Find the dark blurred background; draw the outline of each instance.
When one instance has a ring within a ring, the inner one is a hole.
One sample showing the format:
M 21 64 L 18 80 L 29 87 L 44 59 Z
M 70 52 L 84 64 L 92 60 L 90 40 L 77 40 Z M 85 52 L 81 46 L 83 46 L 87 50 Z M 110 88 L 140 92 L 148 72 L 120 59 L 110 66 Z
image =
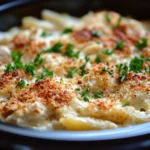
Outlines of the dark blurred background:
M 144 16 L 144 18 L 148 16 L 149 18 L 150 14 L 150 0 L 48 0 L 51 4 L 51 2 L 58 3 L 63 3 L 63 4 L 62 6 L 61 4 L 62 8 L 65 2 L 65 5 L 76 5 L 77 7 L 76 3 L 84 3 L 84 7 L 92 9 L 94 8 L 94 10 L 105 9 L 114 10 L 119 12 L 124 15 L 125 14 L 129 15 L 130 14 L 139 18 Z M 20 2 L 25 0 L 0 0 L 0 5 L 5 4 L 9 2 L 19 1 Z M 27 0 L 30 1 L 39 1 L 40 3 L 43 2 L 44 4 L 44 0 Z M 78 11 L 82 11 L 81 9 Z M 71 8 L 73 6 L 69 7 Z M 102 8 L 101 7 L 102 5 Z M 60 7 L 59 8 L 60 10 Z
M 104 9 L 111 10 L 118 12 L 124 16 L 129 16 L 133 17 L 137 19 L 148 20 L 150 19 L 150 0 L 4 0 L 0 0 L 0 30 L 4 31 L 9 29 L 11 27 L 16 25 L 20 25 L 21 18 L 25 16 L 33 16 L 40 17 L 40 13 L 42 9 L 49 9 L 60 12 L 66 12 L 72 15 L 77 16 L 81 16 L 92 10 L 96 11 Z M 10 5 L 5 5 L 5 7 L 2 7 L 2 4 L 5 4 L 9 2 L 15 2 L 15 1 L 23 3 L 26 1 L 28 1 L 28 4 L 19 6 L 19 7 L 15 6 L 14 8 L 14 3 Z M 6 8 L 11 8 L 9 7 L 13 5 L 13 9 L 6 10 Z
M 0 5 L 3 4 L 7 3 L 8 2 L 12 2 L 12 0 L 0 0 Z

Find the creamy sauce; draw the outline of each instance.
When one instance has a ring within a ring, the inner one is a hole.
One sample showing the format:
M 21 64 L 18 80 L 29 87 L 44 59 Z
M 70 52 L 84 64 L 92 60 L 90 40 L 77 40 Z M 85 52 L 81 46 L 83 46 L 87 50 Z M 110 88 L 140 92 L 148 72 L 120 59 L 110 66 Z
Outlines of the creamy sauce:
M 108 11 L 102 11 L 95 13 L 91 12 L 80 18 L 76 18 L 66 14 L 61 14 L 47 10 L 42 11 L 42 20 L 31 17 L 27 17 L 23 18 L 23 23 L 21 28 L 14 28 L 5 33 L 0 32 L 0 119 L 5 122 L 11 123 L 20 126 L 44 130 L 96 130 L 111 129 L 143 123 L 150 121 L 150 37 L 149 31 L 142 22 L 123 17 L 119 21 L 120 14 Z M 21 53 L 20 59 L 21 67 L 17 68 L 15 61 L 12 55 L 13 51 L 17 52 L 17 55 Z M 39 53 L 42 63 L 36 65 L 34 60 Z M 126 64 L 127 70 L 121 68 L 123 73 L 115 65 Z M 28 71 L 26 67 L 31 61 L 35 67 Z M 136 58 L 139 58 L 135 65 L 130 63 Z M 54 48 L 58 43 L 61 44 L 60 48 Z M 11 69 L 7 68 L 9 63 L 11 63 Z M 140 67 L 139 61 L 142 61 L 142 66 Z M 118 42 L 122 43 L 117 47 Z M 134 65 L 133 69 L 130 65 Z M 48 50 L 50 52 L 44 52 Z M 32 70 L 34 73 L 32 76 Z

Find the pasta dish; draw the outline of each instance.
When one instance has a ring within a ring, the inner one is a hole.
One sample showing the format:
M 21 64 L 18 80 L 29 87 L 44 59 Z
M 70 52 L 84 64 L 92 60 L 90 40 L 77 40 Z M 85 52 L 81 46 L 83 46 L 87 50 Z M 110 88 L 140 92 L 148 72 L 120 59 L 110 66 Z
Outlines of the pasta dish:
M 150 121 L 150 35 L 149 28 L 144 23 L 128 17 L 122 17 L 119 13 L 108 11 L 90 12 L 84 16 L 79 18 L 71 16 L 67 14 L 61 14 L 48 10 L 42 10 L 42 19 L 38 19 L 30 16 L 22 18 L 22 27 L 14 27 L 6 32 L 0 32 L 0 119 L 1 121 L 25 127 L 44 130 L 96 130 L 111 129 L 139 124 Z

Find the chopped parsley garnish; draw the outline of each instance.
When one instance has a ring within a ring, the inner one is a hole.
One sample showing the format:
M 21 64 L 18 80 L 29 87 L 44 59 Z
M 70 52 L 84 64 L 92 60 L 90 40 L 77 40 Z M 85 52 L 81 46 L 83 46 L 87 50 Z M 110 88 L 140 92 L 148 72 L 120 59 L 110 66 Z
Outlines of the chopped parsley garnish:
M 100 91 L 98 91 L 91 97 L 96 98 L 102 98 L 102 92 Z
M 80 52 L 81 51 L 78 51 L 74 53 L 73 56 L 75 58 L 79 58 Z
M 111 17 L 109 13 L 105 13 L 105 17 L 106 21 L 111 22 Z
M 23 68 L 22 61 L 21 63 L 21 58 L 22 54 L 20 52 L 12 51 L 11 54 L 12 59 L 14 63 L 15 64 L 10 64 L 10 63 L 6 65 L 5 71 L 8 72 L 10 72 L 14 70 Z
M 106 55 L 108 55 L 108 56 L 113 54 L 113 50 L 111 49 L 105 49 L 107 50 L 103 50 L 102 53 Z
M 72 44 L 68 44 L 66 48 L 65 56 L 66 55 L 69 57 L 73 57 L 74 50 L 73 52 L 74 46 Z
M 106 72 L 111 75 L 113 74 L 113 70 L 108 70 L 107 68 L 103 67 L 101 71 L 104 72 Z
M 14 65 L 14 70 L 23 68 L 23 64 L 20 62 L 16 63 Z
M 57 43 L 52 47 L 51 48 L 51 52 L 60 52 L 63 46 L 63 44 L 59 42 Z
M 9 63 L 9 65 L 8 63 L 5 67 L 5 72 L 10 72 L 16 69 L 15 68 L 15 67 Z
M 17 87 L 18 85 L 21 89 L 25 87 L 25 81 L 24 80 L 20 80 L 17 85 Z
M 60 52 L 63 46 L 63 44 L 59 42 L 57 43 L 53 46 L 52 47 L 47 49 L 40 53 L 49 53 L 53 52 L 57 53 Z
M 122 50 L 124 47 L 124 42 L 123 41 L 119 41 L 116 45 L 115 49 L 120 50 Z
M 20 52 L 12 51 L 11 54 L 12 60 L 16 63 L 20 63 L 21 62 L 21 58 L 22 54 Z
M 69 78 L 73 78 L 73 76 L 77 71 L 78 70 L 74 67 L 71 67 L 69 72 L 68 73 L 67 77 Z
M 66 48 L 66 50 L 65 55 L 72 58 L 72 57 L 79 58 L 79 53 L 81 52 L 77 51 L 79 52 L 74 52 L 74 46 L 72 44 L 68 44 Z
M 91 92 L 90 91 L 90 89 L 88 88 L 86 88 L 82 91 L 81 96 L 85 102 L 89 102 L 89 97 L 88 99 L 87 93 Z
M 11 54 L 12 59 L 14 62 L 13 66 L 12 64 L 10 64 L 6 65 L 6 69 L 5 70 L 6 72 L 10 72 L 17 69 L 22 69 L 20 68 L 24 69 L 25 73 L 30 73 L 32 76 L 35 75 L 35 71 L 36 67 L 37 66 L 41 65 L 44 61 L 41 57 L 41 53 L 37 54 L 37 55 L 33 62 L 29 62 L 29 63 L 23 65 L 21 61 L 21 58 L 22 54 L 18 52 L 12 51 Z
M 139 40 L 136 44 L 136 48 L 143 48 L 147 47 L 148 38 L 147 40 L 147 38 L 143 38 Z
M 130 70 L 136 72 L 137 73 L 142 72 L 142 68 L 144 61 L 142 58 L 135 57 L 135 58 L 131 60 L 130 65 Z
M 80 91 L 80 88 L 76 88 L 75 91 Z
M 23 63 L 22 65 L 21 58 L 22 54 L 20 52 L 12 51 L 11 54 L 12 59 L 14 63 L 15 64 L 10 64 L 10 63 L 5 66 L 5 70 L 6 72 L 10 72 L 15 70 L 23 68 Z
M 37 76 L 37 80 L 35 81 L 38 81 L 46 77 L 53 77 L 54 76 L 54 72 L 52 71 L 50 71 L 44 67 L 42 69 L 42 74 Z
M 45 38 L 51 35 L 49 32 L 43 31 L 40 36 L 44 38 Z
M 84 65 L 80 66 L 81 73 L 79 74 L 82 76 L 83 76 L 87 73 L 85 67 L 86 67 L 85 63 Z
M 68 57 L 72 57 L 73 55 L 73 50 L 74 48 L 72 44 L 68 44 L 66 48 L 65 56 L 66 54 Z
M 77 58 L 79 58 L 80 51 L 74 52 L 74 46 L 73 45 L 69 43 L 66 48 L 66 50 L 64 54 L 65 55 L 72 58 L 72 57 Z M 51 53 L 52 52 L 57 53 L 61 52 L 61 50 L 63 46 L 63 44 L 59 42 L 57 43 L 53 46 L 52 47 L 45 50 L 40 53 L 40 54 L 47 53 Z
M 65 28 L 63 32 L 63 34 L 68 34 L 74 31 L 73 30 L 72 28 Z
M 62 77 L 60 79 L 61 84 L 62 83 L 64 82 L 64 81 Z
M 91 91 L 89 88 L 85 88 L 82 92 L 81 96 L 83 97 L 85 95 Z
M 119 72 L 119 78 L 121 79 L 119 79 L 121 83 L 125 80 L 127 75 L 129 71 L 129 68 L 127 64 L 125 62 L 124 64 L 120 64 L 116 65 L 117 68 Z
M 41 65 L 44 61 L 41 57 L 41 56 L 40 52 L 38 55 L 37 53 L 36 59 L 35 57 L 34 62 L 35 66 L 37 66 Z
M 32 76 L 35 75 L 35 69 L 36 67 L 34 63 L 32 62 L 27 63 L 29 64 L 25 64 L 24 69 L 24 70 L 26 73 L 30 73 Z
M 121 15 L 118 19 L 116 24 L 113 28 L 115 29 L 119 27 L 121 23 L 122 19 L 122 17 Z
M 89 56 L 85 56 L 85 59 L 86 63 L 90 60 Z
M 120 81 L 121 83 L 125 80 L 127 75 L 129 72 L 130 71 L 132 71 L 136 73 L 139 73 L 145 71 L 146 73 L 148 69 L 143 70 L 142 68 L 143 66 L 144 61 L 146 61 L 146 59 L 142 57 L 138 58 L 139 57 L 137 57 L 133 58 L 130 62 L 129 66 L 128 67 L 127 63 L 121 64 L 116 65 L 117 68 L 119 72 Z
M 93 31 L 92 30 L 91 35 L 94 37 L 99 37 L 103 34 L 99 31 L 95 31 L 97 30 Z
M 52 77 L 54 76 L 54 72 L 52 71 L 50 71 L 44 67 L 42 69 L 42 75 L 45 77 L 49 77 L 47 76 Z
M 82 97 L 84 98 L 83 99 L 85 102 L 89 102 L 89 99 L 87 95 L 86 95 Z
M 95 61 L 98 65 L 101 61 L 100 57 L 98 56 L 96 56 Z
M 124 107 L 129 106 L 129 104 L 130 103 L 126 102 L 121 106 Z

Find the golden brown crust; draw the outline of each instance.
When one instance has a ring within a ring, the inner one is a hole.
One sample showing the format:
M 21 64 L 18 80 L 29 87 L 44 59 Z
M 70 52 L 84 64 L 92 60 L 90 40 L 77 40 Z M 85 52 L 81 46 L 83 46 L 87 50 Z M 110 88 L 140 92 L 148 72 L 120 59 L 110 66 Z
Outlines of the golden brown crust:
M 150 74 L 149 70 L 150 62 L 148 60 L 150 57 L 150 47 L 149 32 L 144 28 L 143 24 L 135 20 L 123 17 L 119 24 L 118 21 L 120 14 L 109 11 L 100 11 L 95 13 L 90 13 L 81 19 L 78 23 L 73 25 L 73 31 L 66 34 L 59 30 L 50 32 L 37 26 L 26 29 L 23 27 L 7 41 L 10 51 L 15 50 L 21 52 L 22 56 L 21 60 L 23 65 L 22 69 L 18 69 L 5 74 L 5 64 L 0 59 L 0 118 L 4 121 L 28 127 L 44 129 L 67 129 L 68 126 L 65 126 L 65 118 L 69 122 L 71 117 L 70 126 L 87 125 L 92 127 L 96 125 L 101 129 L 108 128 L 113 128 L 136 124 L 150 121 Z M 137 71 L 126 70 L 125 79 L 121 82 L 121 73 L 115 65 L 124 63 L 129 66 L 132 59 L 136 57 L 141 58 L 143 55 L 147 60 L 143 62 L 142 71 Z M 25 64 L 30 62 L 34 63 L 37 54 L 49 48 L 49 52 L 41 53 L 38 61 L 41 62 L 33 67 L 34 75 L 25 70 Z M 137 47 L 137 43 L 143 38 L 147 38 L 147 43 Z M 17 84 L 23 79 L 25 84 L 22 87 Z M 117 47 L 118 42 L 123 42 L 123 48 Z M 7 55 L 11 57 L 10 52 L 4 51 Z M 105 15 L 110 15 L 110 21 Z M 43 72 L 45 67 L 49 72 Z M 51 70 L 54 76 L 48 74 Z M 71 44 L 70 49 L 68 48 L 68 44 Z M 58 43 L 62 43 L 62 48 Z M 43 24 L 39 21 L 39 25 Z M 55 45 L 54 49 L 50 49 Z M 14 65 L 13 60 L 11 65 Z
M 22 48 L 29 43 L 29 39 L 25 36 L 20 35 L 16 35 L 12 40 L 12 44 L 13 42 L 16 48 Z
M 22 78 L 26 77 L 26 75 L 24 71 L 22 70 L 14 70 L 13 72 L 5 73 L 1 75 L 0 80 L 0 89 L 5 88 L 5 86 L 9 85 L 11 82 L 15 80 L 15 84 L 16 83 Z

